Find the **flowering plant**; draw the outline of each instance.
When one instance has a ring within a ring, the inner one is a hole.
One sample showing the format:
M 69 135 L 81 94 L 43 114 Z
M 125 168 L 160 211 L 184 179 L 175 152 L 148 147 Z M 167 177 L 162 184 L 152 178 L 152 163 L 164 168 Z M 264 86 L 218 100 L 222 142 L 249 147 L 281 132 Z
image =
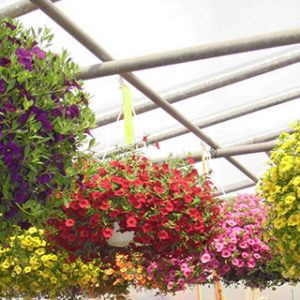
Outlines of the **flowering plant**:
M 73 263 L 68 263 L 68 254 L 64 252 L 56 252 L 52 250 L 49 244 L 45 239 L 44 231 L 43 230 L 32 227 L 25 231 L 15 227 L 15 235 L 9 238 L 5 246 L 0 246 L 0 297 L 38 297 L 40 296 L 54 298 L 65 298 L 69 295 L 71 299 L 82 294 L 82 292 L 88 292 L 89 285 L 99 281 L 99 277 L 101 273 L 101 262 L 98 260 L 85 264 L 79 258 Z
M 0 20 L 0 136 L 0 236 L 0 240 L 4 239 L 4 233 L 8 234 L 7 228 L 12 224 L 18 223 L 22 226 L 24 221 L 36 222 L 44 219 L 48 212 L 44 207 L 55 203 L 47 201 L 49 195 L 59 188 L 68 187 L 73 181 L 73 175 L 70 168 L 75 151 L 85 138 L 89 127 L 94 123 L 94 117 L 90 110 L 86 99 L 88 95 L 82 91 L 81 84 L 74 79 L 78 68 L 67 56 L 66 51 L 59 55 L 42 50 L 38 44 L 37 39 L 41 41 L 41 47 L 51 41 L 52 36 L 47 29 L 37 35 L 31 30 L 24 30 L 21 24 L 11 20 L 6 21 Z
M 90 295 L 99 297 L 101 294 L 104 299 L 118 299 L 116 300 L 128 299 L 129 288 L 133 289 L 146 288 L 155 288 L 154 284 L 149 276 L 148 272 L 143 266 L 143 258 L 141 254 L 133 252 L 125 255 L 120 253 L 116 253 L 115 257 L 110 257 L 108 261 L 103 262 L 103 272 L 99 275 L 101 275 L 101 280 L 97 281 L 95 284 L 91 284 L 89 289 Z
M 285 133 L 279 137 L 280 141 L 272 152 L 269 164 L 269 168 L 264 175 L 261 181 L 260 188 L 270 207 L 268 221 L 274 227 L 270 233 L 276 238 L 276 244 L 283 258 L 283 262 L 285 266 L 284 277 L 296 280 L 300 278 L 300 256 L 299 252 L 300 244 L 300 120 L 295 127 L 295 132 L 291 134 Z
M 199 258 L 200 256 L 200 252 L 197 258 L 191 256 L 184 258 L 169 258 L 171 259 L 164 258 L 154 261 L 148 262 L 147 270 L 154 286 L 158 288 L 160 293 L 166 294 L 171 293 L 175 294 L 176 292 L 185 290 L 189 286 L 200 284 L 204 284 L 208 282 L 208 278 L 211 274 L 211 272 L 206 270 L 200 262 Z
M 273 258 L 275 254 L 269 246 L 271 241 L 264 241 L 265 222 L 267 217 L 267 207 L 263 205 L 264 200 L 249 194 L 239 194 L 233 199 L 229 199 L 223 202 L 221 206 L 221 213 L 222 219 L 219 225 L 219 235 L 215 237 L 213 241 L 201 256 L 201 261 L 207 270 L 215 270 L 216 274 L 227 279 L 234 277 L 229 274 L 236 274 L 236 278 L 245 279 L 249 275 L 248 279 L 256 279 L 255 283 L 257 287 L 259 283 L 258 278 L 251 277 L 256 271 L 260 272 L 260 267 L 265 265 L 269 260 Z
M 85 179 L 78 185 L 70 197 L 68 206 L 64 206 L 65 218 L 55 218 L 50 221 L 58 231 L 50 237 L 61 246 L 78 255 L 96 254 L 100 248 L 101 253 L 112 251 L 107 246 L 107 239 L 112 238 L 114 223 L 118 223 L 120 232 L 132 231 L 134 235 L 133 240 L 130 246 L 135 250 L 153 258 L 155 254 L 161 257 L 176 257 L 189 256 L 193 253 L 199 253 L 214 236 L 214 227 L 217 222 L 219 213 L 218 202 L 211 182 L 198 174 L 197 170 L 189 163 L 182 167 L 182 161 L 174 160 L 161 164 L 156 164 L 143 157 L 133 154 L 100 162 L 97 173 L 93 176 Z M 85 170 L 95 167 L 95 163 L 86 165 Z

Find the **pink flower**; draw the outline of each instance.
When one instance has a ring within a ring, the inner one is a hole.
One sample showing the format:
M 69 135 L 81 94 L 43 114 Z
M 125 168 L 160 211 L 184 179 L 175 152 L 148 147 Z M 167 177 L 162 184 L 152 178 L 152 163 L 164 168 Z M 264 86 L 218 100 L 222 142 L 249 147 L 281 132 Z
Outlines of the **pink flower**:
M 237 247 L 236 246 L 235 244 L 229 244 L 228 247 L 229 250 L 233 252 L 234 251 L 235 251 Z
M 253 239 L 249 239 L 246 241 L 250 246 L 251 244 L 251 246 L 255 244 L 255 241 Z
M 189 269 L 188 269 L 184 271 L 184 276 L 186 277 L 190 277 L 192 275 L 192 271 Z
M 237 265 L 238 268 L 242 268 L 245 264 L 243 260 L 239 260 L 239 261 Z
M 247 248 L 247 243 L 243 241 L 243 243 L 242 241 L 239 245 L 239 247 L 243 249 Z
M 225 264 L 223 267 L 223 269 L 225 273 L 230 271 L 231 269 L 229 265 Z
M 244 258 L 248 258 L 249 254 L 248 252 L 242 252 L 242 257 Z
M 231 253 L 229 250 L 225 249 L 224 249 L 221 254 L 222 256 L 222 257 L 226 258 L 230 257 Z
M 227 223 L 229 225 L 232 227 L 236 225 L 236 222 L 233 220 L 228 220 Z
M 252 269 L 253 268 L 256 266 L 255 260 L 251 257 L 247 262 L 247 266 Z
M 224 247 L 222 243 L 217 243 L 216 245 L 215 243 L 215 247 L 217 251 L 217 252 L 221 252 L 222 251 Z
M 257 259 L 261 258 L 261 255 L 257 253 L 253 253 L 255 254 L 253 255 L 255 259 Z
M 211 256 L 207 253 L 203 254 L 201 257 L 201 261 L 204 263 L 206 263 L 210 261 L 211 260 Z
M 180 264 L 182 265 L 180 266 L 182 271 L 184 272 L 184 271 L 188 270 L 188 266 L 187 263 L 182 263 L 184 264 Z

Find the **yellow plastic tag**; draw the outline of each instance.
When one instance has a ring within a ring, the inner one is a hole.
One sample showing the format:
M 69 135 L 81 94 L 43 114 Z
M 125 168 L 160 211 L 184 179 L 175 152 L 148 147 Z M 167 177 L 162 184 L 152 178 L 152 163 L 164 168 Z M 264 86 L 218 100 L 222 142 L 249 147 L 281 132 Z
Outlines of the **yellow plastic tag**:
M 132 102 L 130 90 L 128 86 L 124 85 L 122 87 L 123 100 L 124 120 L 125 140 L 126 143 L 133 146 L 134 142 L 133 121 L 132 118 Z

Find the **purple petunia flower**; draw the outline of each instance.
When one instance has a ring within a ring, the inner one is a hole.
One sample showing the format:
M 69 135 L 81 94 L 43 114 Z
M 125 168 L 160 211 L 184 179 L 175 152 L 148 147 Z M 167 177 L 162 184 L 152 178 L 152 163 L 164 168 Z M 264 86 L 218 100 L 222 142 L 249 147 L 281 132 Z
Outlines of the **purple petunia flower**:
M 6 102 L 4 106 L 6 111 L 11 112 L 16 112 L 16 108 L 15 107 L 12 103 L 8 102 Z
M 73 86 L 75 86 L 77 89 L 82 90 L 82 88 L 77 82 L 74 78 L 72 82 Z
M 4 24 L 5 22 L 6 26 L 13 30 L 17 29 L 15 28 L 17 27 L 13 24 L 9 22 L 5 21 Z
M 26 200 L 25 196 L 25 192 L 24 191 L 26 190 L 25 185 L 26 184 L 22 183 L 15 192 L 14 201 L 21 204 L 22 202 L 23 204 Z
M 53 126 L 49 120 L 50 119 L 44 119 L 42 122 L 43 128 L 48 131 L 53 130 Z
M 6 219 L 10 219 L 11 218 L 18 212 L 18 208 L 16 207 L 14 207 L 12 208 L 6 212 L 5 213 L 4 215 Z
M 21 150 L 18 145 L 12 142 L 8 142 L 5 146 L 4 144 L 3 151 L 2 149 L 4 155 L 13 155 L 17 156 L 20 155 L 21 151 Z
M 84 132 L 85 133 L 91 136 L 92 138 L 93 136 L 89 129 L 87 127 Z
M 33 53 L 41 59 L 44 60 L 42 59 L 46 59 L 46 52 L 42 50 L 38 47 L 35 47 L 31 49 L 32 54 Z
M 73 105 L 67 108 L 66 109 L 66 117 L 69 118 L 75 118 L 73 117 L 79 118 L 79 107 L 77 105 Z
M 4 86 L 5 82 L 4 80 L 0 78 L 0 93 L 3 94 L 5 93 L 5 90 Z
M 54 174 L 50 173 L 51 174 L 47 174 L 39 175 L 38 177 L 38 181 L 43 184 L 50 182 L 54 177 Z
M 11 63 L 11 60 L 9 58 L 3 57 L 1 58 L 0 59 L 0 65 L 3 67 L 9 67 Z
M 26 69 L 30 71 L 34 70 L 33 69 L 33 66 L 31 64 L 32 59 L 32 55 L 31 55 L 30 51 L 22 48 L 18 48 L 15 53 L 16 53 L 18 60 L 19 63 L 25 66 L 25 70 Z

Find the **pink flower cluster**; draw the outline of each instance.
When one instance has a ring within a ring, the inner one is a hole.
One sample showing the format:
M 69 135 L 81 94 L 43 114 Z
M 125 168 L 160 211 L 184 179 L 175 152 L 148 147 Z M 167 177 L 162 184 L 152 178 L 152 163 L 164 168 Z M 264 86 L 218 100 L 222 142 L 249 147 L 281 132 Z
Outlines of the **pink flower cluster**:
M 176 258 L 163 259 L 153 262 L 151 262 L 147 269 L 149 275 L 152 279 L 158 286 L 159 290 L 162 292 L 168 293 L 181 291 L 186 289 L 187 285 L 200 284 L 207 280 L 208 276 L 210 275 L 209 272 L 203 272 L 202 265 L 197 262 L 200 260 L 196 260 L 191 256 L 182 259 Z
M 253 195 L 249 194 L 240 194 L 234 199 L 225 201 L 221 206 L 221 211 L 222 219 L 219 228 L 219 233 L 201 256 L 200 260 L 207 270 L 215 270 L 221 277 L 231 270 L 235 271 L 239 274 L 248 273 L 271 258 L 271 249 L 263 239 L 263 222 L 267 216 L 267 210 L 263 204 L 264 200 L 257 198 Z

